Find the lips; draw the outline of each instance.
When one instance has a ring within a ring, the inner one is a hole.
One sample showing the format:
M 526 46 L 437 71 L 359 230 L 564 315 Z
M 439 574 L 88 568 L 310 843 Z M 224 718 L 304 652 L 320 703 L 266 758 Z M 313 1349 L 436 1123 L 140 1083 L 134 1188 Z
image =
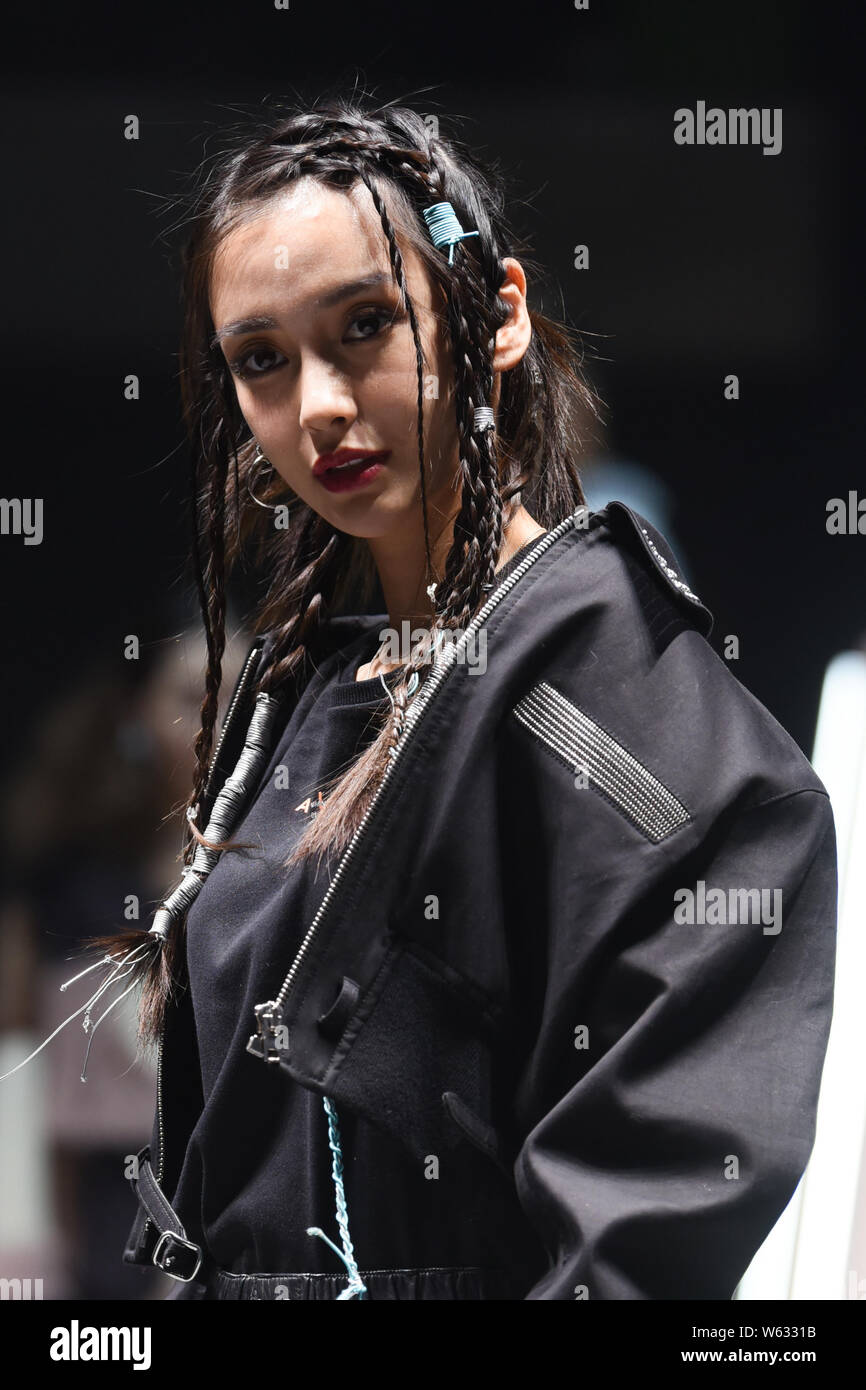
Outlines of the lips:
M 335 469 L 340 469 L 348 474 L 350 470 L 349 465 L 356 464 L 364 464 L 369 465 L 375 462 L 384 462 L 389 455 L 390 451 L 375 451 L 360 449 L 342 448 L 332 453 L 323 455 L 316 460 L 313 469 L 313 474 L 318 477 Z
M 368 486 L 380 473 L 385 462 L 390 456 L 390 451 L 355 450 L 344 448 L 330 455 L 321 456 L 317 461 L 313 471 L 320 484 L 330 493 L 340 493 L 357 490 Z

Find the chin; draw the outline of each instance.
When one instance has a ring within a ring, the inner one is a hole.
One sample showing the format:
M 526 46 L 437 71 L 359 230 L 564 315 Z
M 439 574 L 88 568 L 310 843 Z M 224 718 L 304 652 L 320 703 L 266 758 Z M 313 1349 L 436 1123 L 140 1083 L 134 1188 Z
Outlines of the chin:
M 357 496 L 340 514 L 336 513 L 325 518 L 337 529 L 358 539 L 373 540 L 380 539 L 395 531 L 404 531 L 411 526 L 416 509 L 420 516 L 420 500 L 395 504 L 380 497 L 368 501 Z

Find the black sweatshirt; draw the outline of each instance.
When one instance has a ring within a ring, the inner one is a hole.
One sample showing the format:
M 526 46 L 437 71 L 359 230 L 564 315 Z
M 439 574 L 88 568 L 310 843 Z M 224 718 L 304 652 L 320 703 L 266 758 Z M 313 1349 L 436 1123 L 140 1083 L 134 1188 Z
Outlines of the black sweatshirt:
M 376 732 L 372 717 L 388 699 L 379 677 L 356 682 L 355 671 L 379 649 L 381 618 L 331 660 L 333 671 L 311 708 L 296 712 L 280 734 L 260 785 L 230 838 L 260 845 L 262 849 L 224 852 L 187 916 L 187 957 L 196 1030 L 208 1039 L 208 1051 L 200 1057 L 204 1107 L 190 1139 L 173 1205 L 190 1235 L 205 1246 L 221 1268 L 235 1274 L 308 1272 L 321 1276 L 292 1296 L 333 1298 L 346 1281 L 343 1266 L 324 1241 L 305 1232 L 313 1224 L 338 1241 L 327 1119 L 320 1096 L 256 1061 L 246 1050 L 251 1012 L 278 966 L 290 961 L 328 886 L 327 866 L 315 877 L 314 860 L 280 870 L 319 804 L 322 784 L 349 765 Z M 461 1162 L 413 1161 L 402 1146 L 348 1111 L 339 1114 L 350 1235 L 367 1269 L 450 1268 L 521 1269 L 518 1287 L 544 1266 L 543 1249 L 528 1235 L 525 1220 L 503 1183 L 475 1183 L 477 1157 L 471 1149 Z M 535 543 L 537 536 L 496 572 L 499 584 Z M 399 670 L 385 678 L 395 685 Z

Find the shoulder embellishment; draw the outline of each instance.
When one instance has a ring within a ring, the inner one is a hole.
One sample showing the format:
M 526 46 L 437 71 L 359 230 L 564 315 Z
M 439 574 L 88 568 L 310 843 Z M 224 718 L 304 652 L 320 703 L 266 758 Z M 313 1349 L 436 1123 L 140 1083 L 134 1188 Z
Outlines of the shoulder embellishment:
M 676 571 L 669 565 L 651 539 L 645 527 L 641 527 L 642 533 L 651 552 L 671 583 L 687 597 L 695 602 L 700 603 L 700 599 L 678 575 Z
M 713 627 L 713 615 L 701 599 L 682 578 L 674 563 L 676 558 L 667 540 L 650 521 L 621 501 L 611 500 L 599 515 L 604 516 L 611 528 L 623 535 L 630 533 L 633 540 L 640 548 L 646 560 L 674 593 L 688 605 L 695 618 L 695 624 L 704 637 L 708 637 Z
M 513 707 L 512 714 L 539 742 L 547 747 L 575 776 L 583 779 L 579 785 L 593 787 L 611 803 L 651 842 L 658 843 L 687 824 L 691 819 L 689 811 L 665 784 L 604 728 L 564 694 L 546 681 L 540 681 Z

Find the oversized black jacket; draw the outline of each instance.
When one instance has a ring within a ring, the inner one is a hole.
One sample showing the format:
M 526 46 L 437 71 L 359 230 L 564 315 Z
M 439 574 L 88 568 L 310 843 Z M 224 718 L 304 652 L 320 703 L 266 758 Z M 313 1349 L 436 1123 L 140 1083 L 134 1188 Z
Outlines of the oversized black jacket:
M 464 637 L 477 657 L 486 631 L 486 669 L 480 674 L 458 644 L 447 650 L 411 704 L 396 755 L 364 822 L 339 864 L 300 948 L 264 987 L 262 1003 L 280 998 L 273 1024 L 288 1028 L 288 1047 L 250 1017 L 251 1067 L 271 1053 L 294 1080 L 378 1125 L 419 1159 L 467 1144 L 514 1190 L 527 1222 L 548 1253 L 548 1269 L 525 1284 L 524 1299 L 727 1299 L 793 1193 L 813 1147 L 819 1086 L 831 1019 L 835 954 L 836 866 L 833 818 L 825 790 L 801 750 L 707 643 L 712 617 L 677 573 L 677 561 L 655 528 L 618 502 L 598 513 L 582 508 L 550 531 L 494 591 Z M 169 1198 L 202 1100 L 191 1010 L 184 996 L 170 1011 L 162 1045 L 151 1151 Z M 270 638 L 252 644 L 225 721 L 208 792 L 210 802 L 239 754 L 252 709 L 254 678 Z M 156 1234 L 139 1211 L 123 1258 L 147 1263 Z M 330 641 L 339 645 L 386 616 L 331 620 Z

